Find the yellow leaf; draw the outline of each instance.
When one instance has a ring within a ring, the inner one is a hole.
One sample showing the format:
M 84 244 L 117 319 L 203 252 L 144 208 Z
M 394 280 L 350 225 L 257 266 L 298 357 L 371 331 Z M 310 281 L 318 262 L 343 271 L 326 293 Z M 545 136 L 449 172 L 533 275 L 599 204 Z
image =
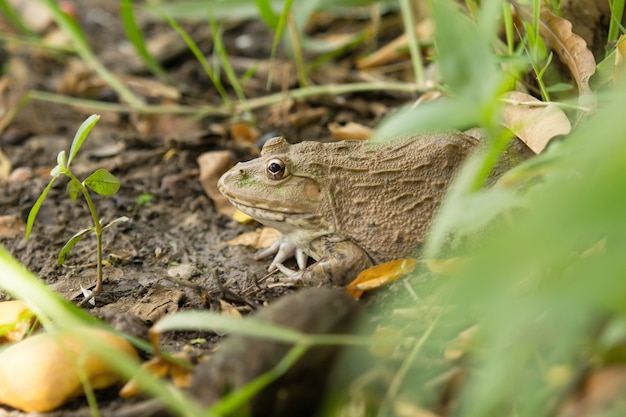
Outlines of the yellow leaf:
M 240 209 L 235 209 L 231 215 L 232 218 L 239 223 L 245 224 L 255 220 L 253 218 L 239 210 Z
M 416 263 L 414 259 L 406 258 L 389 262 L 369 268 L 361 272 L 344 290 L 356 298 L 360 298 L 364 291 L 375 289 L 392 282 L 410 273 L 414 270 Z
M 112 368 L 96 353 L 94 346 L 102 346 L 133 358 L 138 358 L 135 349 L 124 339 L 110 332 L 93 328 L 76 328 L 71 331 L 39 334 L 15 344 L 0 353 L 0 403 L 29 412 L 45 412 L 50 411 L 62 405 L 68 400 L 83 393 L 83 387 L 79 375 L 78 366 L 86 376 L 93 389 L 105 388 L 118 382 L 120 378 L 116 370 Z

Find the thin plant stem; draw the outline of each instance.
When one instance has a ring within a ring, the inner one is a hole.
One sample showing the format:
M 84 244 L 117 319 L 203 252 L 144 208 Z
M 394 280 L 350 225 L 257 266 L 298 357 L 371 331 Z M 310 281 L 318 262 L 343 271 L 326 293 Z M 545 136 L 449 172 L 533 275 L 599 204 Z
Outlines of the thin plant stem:
M 93 294 L 100 292 L 102 288 L 103 277 L 102 238 L 102 228 L 92 199 L 87 189 L 82 182 L 78 180 L 72 172 L 68 170 L 64 170 L 64 174 L 68 176 L 71 180 L 75 180 L 80 185 L 80 189 L 86 201 L 94 223 L 94 231 L 96 235 L 96 240 L 97 246 L 96 250 L 97 260 L 96 262 L 97 266 L 97 283 L 92 293 Z

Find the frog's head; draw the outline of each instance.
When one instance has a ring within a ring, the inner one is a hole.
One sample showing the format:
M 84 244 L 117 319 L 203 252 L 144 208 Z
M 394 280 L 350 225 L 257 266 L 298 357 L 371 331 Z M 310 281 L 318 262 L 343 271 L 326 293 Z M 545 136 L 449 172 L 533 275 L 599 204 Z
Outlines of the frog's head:
M 328 198 L 323 174 L 318 170 L 324 165 L 316 163 L 316 154 L 309 144 L 290 145 L 283 137 L 276 137 L 266 142 L 259 158 L 238 164 L 222 176 L 218 182 L 218 188 L 237 208 L 264 224 L 274 227 L 286 234 L 295 226 L 302 229 L 312 229 L 320 227 L 321 206 L 325 206 L 324 201 Z

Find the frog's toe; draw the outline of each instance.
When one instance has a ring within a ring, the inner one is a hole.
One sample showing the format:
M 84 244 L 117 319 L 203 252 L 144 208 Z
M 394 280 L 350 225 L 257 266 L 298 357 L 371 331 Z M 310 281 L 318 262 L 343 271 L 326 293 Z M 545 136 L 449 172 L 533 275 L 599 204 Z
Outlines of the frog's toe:
M 285 268 L 282 263 L 290 258 L 295 257 L 298 265 L 301 270 L 306 268 L 308 259 L 307 255 L 288 239 L 281 238 L 269 247 L 258 252 L 255 256 L 255 260 L 259 260 L 275 254 L 274 258 L 268 268 L 269 273 L 280 269 L 278 265 Z

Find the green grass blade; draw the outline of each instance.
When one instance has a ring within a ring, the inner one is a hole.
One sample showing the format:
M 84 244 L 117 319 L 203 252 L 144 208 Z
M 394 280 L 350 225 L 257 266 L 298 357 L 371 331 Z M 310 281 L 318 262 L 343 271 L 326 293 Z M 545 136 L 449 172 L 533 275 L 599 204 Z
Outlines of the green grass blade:
M 621 24 L 624 11 L 624 0 L 610 0 L 609 4 L 611 12 L 611 17 L 609 27 L 607 42 L 609 43 L 614 42 L 618 39 L 621 27 Z M 611 50 L 607 50 L 606 55 L 608 56 L 611 52 Z
M 99 76 L 118 94 L 120 98 L 134 107 L 141 107 L 144 102 L 133 93 L 99 61 L 89 46 L 87 41 L 80 27 L 76 21 L 61 10 L 59 4 L 54 0 L 41 0 L 50 10 L 57 25 L 70 37 L 79 56 L 96 71 Z
M 68 170 L 72 161 L 82 146 L 83 143 L 89 134 L 91 130 L 99 120 L 100 116 L 95 114 L 90 116 L 81 124 L 76 133 L 71 145 L 69 158 L 66 166 Z
M 254 0 L 259 12 L 261 18 L 269 28 L 273 29 L 277 29 L 279 19 L 274 12 L 272 8 L 271 1 L 269 0 Z
M 184 41 L 189 49 L 194 55 L 206 73 L 213 83 L 225 104 L 229 106 L 232 104 L 230 99 L 219 77 L 209 64 L 197 45 L 176 21 L 156 7 L 150 7 L 150 10 L 154 12 L 164 19 L 181 37 Z
M 149 70 L 160 79 L 165 82 L 169 81 L 169 76 L 165 70 L 155 58 L 150 53 L 147 48 L 143 34 L 137 24 L 133 10 L 133 0 L 120 0 L 120 14 L 122 22 L 127 38 L 134 47 L 139 56 Z
M 37 200 L 31 209 L 28 216 L 25 236 L 25 240 L 28 241 L 33 226 L 38 213 L 47 195 L 58 177 L 59 176 L 54 176 L 50 181 Z
M 423 85 L 425 81 L 424 74 L 424 70 L 419 43 L 415 29 L 416 24 L 413 17 L 414 15 L 412 8 L 412 2 L 409 0 L 400 0 L 400 4 L 402 13 L 401 13 L 406 34 L 407 34 L 409 42 L 409 48 L 412 66 L 414 71 L 415 81 L 418 85 Z
M 61 266 L 64 262 L 67 256 L 71 251 L 76 244 L 89 232 L 93 230 L 92 228 L 87 228 L 78 232 L 68 240 L 59 253 L 57 260 L 57 266 Z
M 230 60 L 223 41 L 222 35 L 217 22 L 212 15 L 212 14 L 209 8 L 209 20 L 214 41 L 214 47 L 220 59 L 217 61 L 222 65 L 224 72 L 235 92 L 241 104 L 245 107 L 246 98 L 241 84 L 230 62 Z

